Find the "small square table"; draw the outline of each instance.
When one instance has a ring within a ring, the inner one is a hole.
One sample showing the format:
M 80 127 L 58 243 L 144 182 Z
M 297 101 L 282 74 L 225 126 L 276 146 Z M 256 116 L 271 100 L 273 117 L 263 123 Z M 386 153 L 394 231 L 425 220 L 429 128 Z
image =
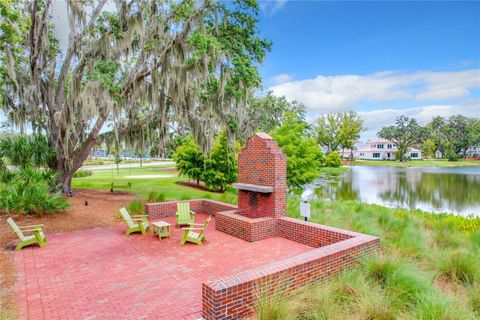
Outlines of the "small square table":
M 169 237 L 171 240 L 171 224 L 168 223 L 163 221 L 157 221 L 159 222 L 154 222 L 152 223 L 153 227 L 152 229 L 154 234 L 157 233 L 160 240 L 164 237 Z

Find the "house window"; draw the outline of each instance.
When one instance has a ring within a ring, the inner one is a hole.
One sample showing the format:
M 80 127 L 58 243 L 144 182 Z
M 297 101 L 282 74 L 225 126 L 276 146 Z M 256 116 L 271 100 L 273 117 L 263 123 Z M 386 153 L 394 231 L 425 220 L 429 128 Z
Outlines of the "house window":
M 380 158 L 380 153 L 373 153 L 373 158 Z
M 411 158 L 418 158 L 418 153 L 414 152 L 415 153 L 411 153 L 411 156 L 410 154 Z
M 387 147 L 389 149 L 393 148 L 392 147 L 392 144 L 388 144 Z
M 100 156 L 100 151 L 97 151 L 97 156 Z
M 384 147 L 384 145 L 383 144 L 379 144 L 378 147 L 379 149 L 383 149 Z

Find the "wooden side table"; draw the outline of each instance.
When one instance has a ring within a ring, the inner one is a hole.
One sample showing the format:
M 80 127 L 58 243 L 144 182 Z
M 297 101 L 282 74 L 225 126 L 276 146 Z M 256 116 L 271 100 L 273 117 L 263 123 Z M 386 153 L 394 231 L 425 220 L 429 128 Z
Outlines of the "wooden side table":
M 156 222 L 152 223 L 153 227 L 152 229 L 154 234 L 157 233 L 160 240 L 164 237 L 169 237 L 171 240 L 171 226 L 169 223 L 162 221 L 158 221 L 160 222 Z

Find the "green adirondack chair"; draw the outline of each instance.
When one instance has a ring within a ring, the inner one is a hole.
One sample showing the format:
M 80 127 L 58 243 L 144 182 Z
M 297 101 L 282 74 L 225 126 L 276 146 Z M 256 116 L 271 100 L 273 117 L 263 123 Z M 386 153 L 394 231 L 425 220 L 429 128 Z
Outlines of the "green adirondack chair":
M 8 223 L 18 237 L 19 241 L 18 245 L 16 246 L 16 250 L 21 250 L 23 247 L 37 243 L 38 243 L 41 248 L 44 248 L 47 241 L 45 234 L 42 229 L 43 225 L 34 225 L 19 227 L 10 216 L 7 220 Z M 32 234 L 25 237 L 24 232 L 28 232 Z
M 143 234 L 142 235 L 146 236 L 146 232 L 149 228 L 148 217 L 147 215 L 130 215 L 126 208 L 122 208 L 121 207 L 120 212 L 128 227 L 127 232 L 126 230 L 125 235 L 129 235 L 132 233 L 136 232 L 140 232 Z
M 202 245 L 202 241 L 206 240 L 204 233 L 207 228 L 208 224 L 213 216 L 210 215 L 203 224 L 197 224 L 193 223 L 189 225 L 191 226 L 187 228 L 182 228 L 184 231 L 183 235 L 181 239 L 180 244 L 183 245 L 187 242 L 190 242 L 195 243 L 198 245 Z M 196 226 L 202 226 L 200 227 L 194 227 Z
M 195 212 L 190 209 L 190 203 L 188 202 L 178 202 L 177 205 L 176 219 L 177 223 L 178 226 L 183 225 L 187 225 L 194 224 L 195 220 Z

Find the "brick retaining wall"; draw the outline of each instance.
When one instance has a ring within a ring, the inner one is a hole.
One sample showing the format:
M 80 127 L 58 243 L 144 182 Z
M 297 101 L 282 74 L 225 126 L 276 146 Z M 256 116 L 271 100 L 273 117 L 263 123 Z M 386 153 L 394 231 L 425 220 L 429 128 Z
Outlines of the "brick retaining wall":
M 177 202 L 190 202 L 190 209 L 195 212 L 202 213 L 211 214 L 215 216 L 217 212 L 229 210 L 237 209 L 237 206 L 221 202 L 208 199 L 191 199 L 193 200 L 175 201 L 170 201 L 158 203 L 150 203 L 145 205 L 145 211 L 148 216 L 153 219 L 174 216 L 177 211 Z
M 252 314 L 255 310 L 258 301 L 264 292 L 271 294 L 273 292 L 286 294 L 303 286 L 309 285 L 321 280 L 328 279 L 342 270 L 354 267 L 358 259 L 378 252 L 380 245 L 379 238 L 365 235 L 360 235 L 333 244 L 318 248 L 300 255 L 270 264 L 264 267 L 208 282 L 202 285 L 203 305 L 203 317 L 207 320 L 222 319 L 226 320 L 243 318 Z

